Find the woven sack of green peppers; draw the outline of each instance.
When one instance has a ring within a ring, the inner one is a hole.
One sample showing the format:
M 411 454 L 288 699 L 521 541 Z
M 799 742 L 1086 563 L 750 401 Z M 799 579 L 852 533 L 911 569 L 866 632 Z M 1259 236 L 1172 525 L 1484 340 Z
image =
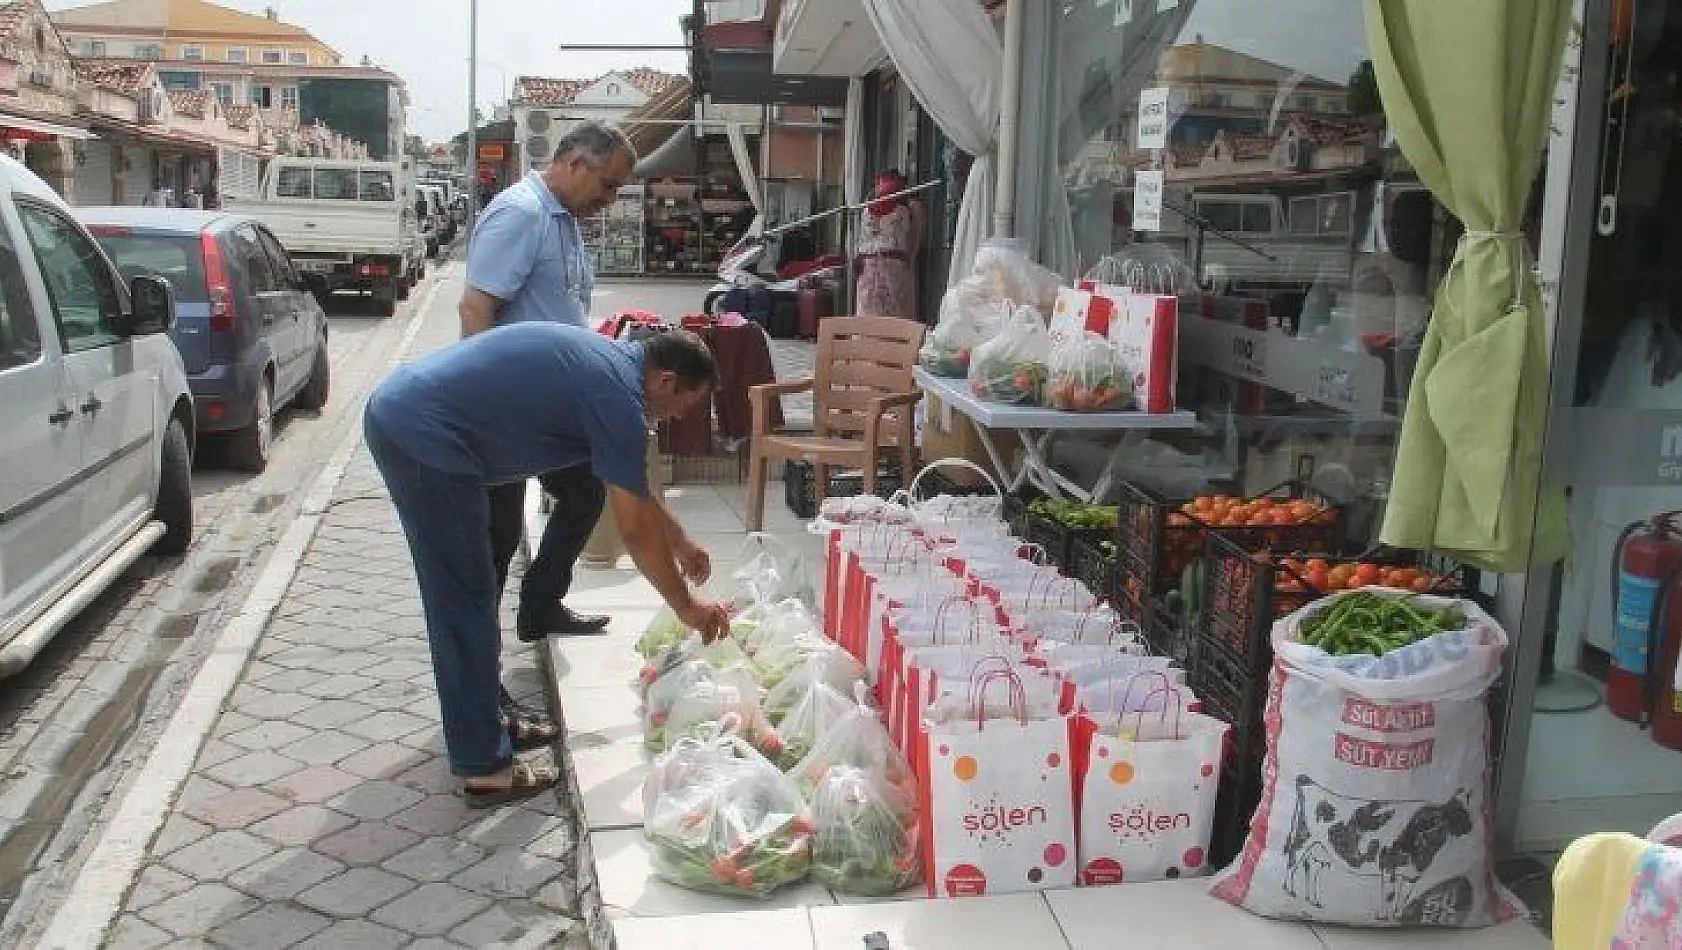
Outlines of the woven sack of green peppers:
M 1271 638 L 1275 656 L 1269 683 L 1262 796 L 1240 856 L 1212 884 L 1213 895 L 1267 917 L 1370 927 L 1484 927 L 1511 919 L 1523 911 L 1495 879 L 1492 851 L 1488 692 L 1500 674 L 1508 637 L 1494 619 L 1470 601 L 1371 587 L 1317 600 L 1275 622 Z

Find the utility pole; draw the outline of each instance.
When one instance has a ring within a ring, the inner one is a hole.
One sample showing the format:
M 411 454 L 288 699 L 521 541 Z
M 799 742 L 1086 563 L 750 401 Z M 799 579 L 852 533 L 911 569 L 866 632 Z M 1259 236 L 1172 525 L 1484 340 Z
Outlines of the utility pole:
M 478 140 L 477 131 L 478 113 L 476 101 L 477 91 L 477 22 L 478 0 L 470 0 L 470 46 L 468 88 L 469 98 L 468 110 L 469 126 L 467 137 L 467 155 L 468 229 L 470 243 L 479 208 L 478 153 Z

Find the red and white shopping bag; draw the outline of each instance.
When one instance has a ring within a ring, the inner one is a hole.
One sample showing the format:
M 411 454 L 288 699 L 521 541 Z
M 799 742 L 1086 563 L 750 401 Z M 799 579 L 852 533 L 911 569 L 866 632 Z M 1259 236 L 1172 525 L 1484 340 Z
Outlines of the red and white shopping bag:
M 957 722 L 928 722 L 917 769 L 924 808 L 923 837 L 928 895 L 954 897 L 1039 890 L 1071 886 L 1076 880 L 1076 850 L 1070 727 L 1068 718 L 1029 719 L 1019 695 L 1010 700 L 1017 712 L 1009 718 L 992 719 L 981 713 Z M 1008 674 L 988 680 L 1016 691 Z
M 1126 700 L 1120 707 L 1154 706 L 1156 711 L 1077 717 L 1072 728 L 1076 750 L 1077 803 L 1081 884 L 1089 885 L 1144 882 L 1207 874 L 1207 854 L 1218 790 L 1223 743 L 1230 726 L 1214 718 L 1184 710 L 1186 704 L 1173 686 L 1162 685 L 1152 691 L 1162 702 L 1139 704 Z
M 1149 413 L 1169 413 L 1175 409 L 1175 391 L 1178 369 L 1178 338 L 1179 298 L 1173 295 L 1130 292 L 1124 288 L 1101 285 L 1097 291 L 1116 301 L 1116 311 L 1110 322 L 1109 339 L 1116 347 L 1123 361 L 1134 373 L 1134 390 L 1140 410 Z
M 1060 289 L 1054 305 L 1048 328 L 1053 347 L 1080 339 L 1086 331 L 1107 337 L 1116 311 L 1115 299 L 1087 289 L 1065 288 Z

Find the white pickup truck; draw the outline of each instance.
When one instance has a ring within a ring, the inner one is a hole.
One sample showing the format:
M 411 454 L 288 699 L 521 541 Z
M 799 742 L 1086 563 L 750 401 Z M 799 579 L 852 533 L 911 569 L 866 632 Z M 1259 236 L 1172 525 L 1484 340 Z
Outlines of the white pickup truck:
M 337 291 L 371 295 L 380 314 L 390 316 L 420 278 L 415 251 L 417 236 L 412 185 L 398 163 L 314 158 L 279 157 L 268 164 L 257 199 L 233 198 L 227 207 L 259 218 L 279 239 L 296 266 L 326 307 L 326 298 Z

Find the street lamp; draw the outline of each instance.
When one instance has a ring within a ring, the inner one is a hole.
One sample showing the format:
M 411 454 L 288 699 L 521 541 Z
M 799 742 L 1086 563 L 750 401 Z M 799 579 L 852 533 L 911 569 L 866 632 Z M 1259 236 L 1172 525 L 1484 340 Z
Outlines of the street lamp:
M 470 0 L 470 44 L 468 90 L 468 112 L 469 124 L 467 146 L 468 168 L 468 228 L 470 245 L 479 207 L 478 180 L 478 130 L 477 89 L 477 24 L 478 0 Z

